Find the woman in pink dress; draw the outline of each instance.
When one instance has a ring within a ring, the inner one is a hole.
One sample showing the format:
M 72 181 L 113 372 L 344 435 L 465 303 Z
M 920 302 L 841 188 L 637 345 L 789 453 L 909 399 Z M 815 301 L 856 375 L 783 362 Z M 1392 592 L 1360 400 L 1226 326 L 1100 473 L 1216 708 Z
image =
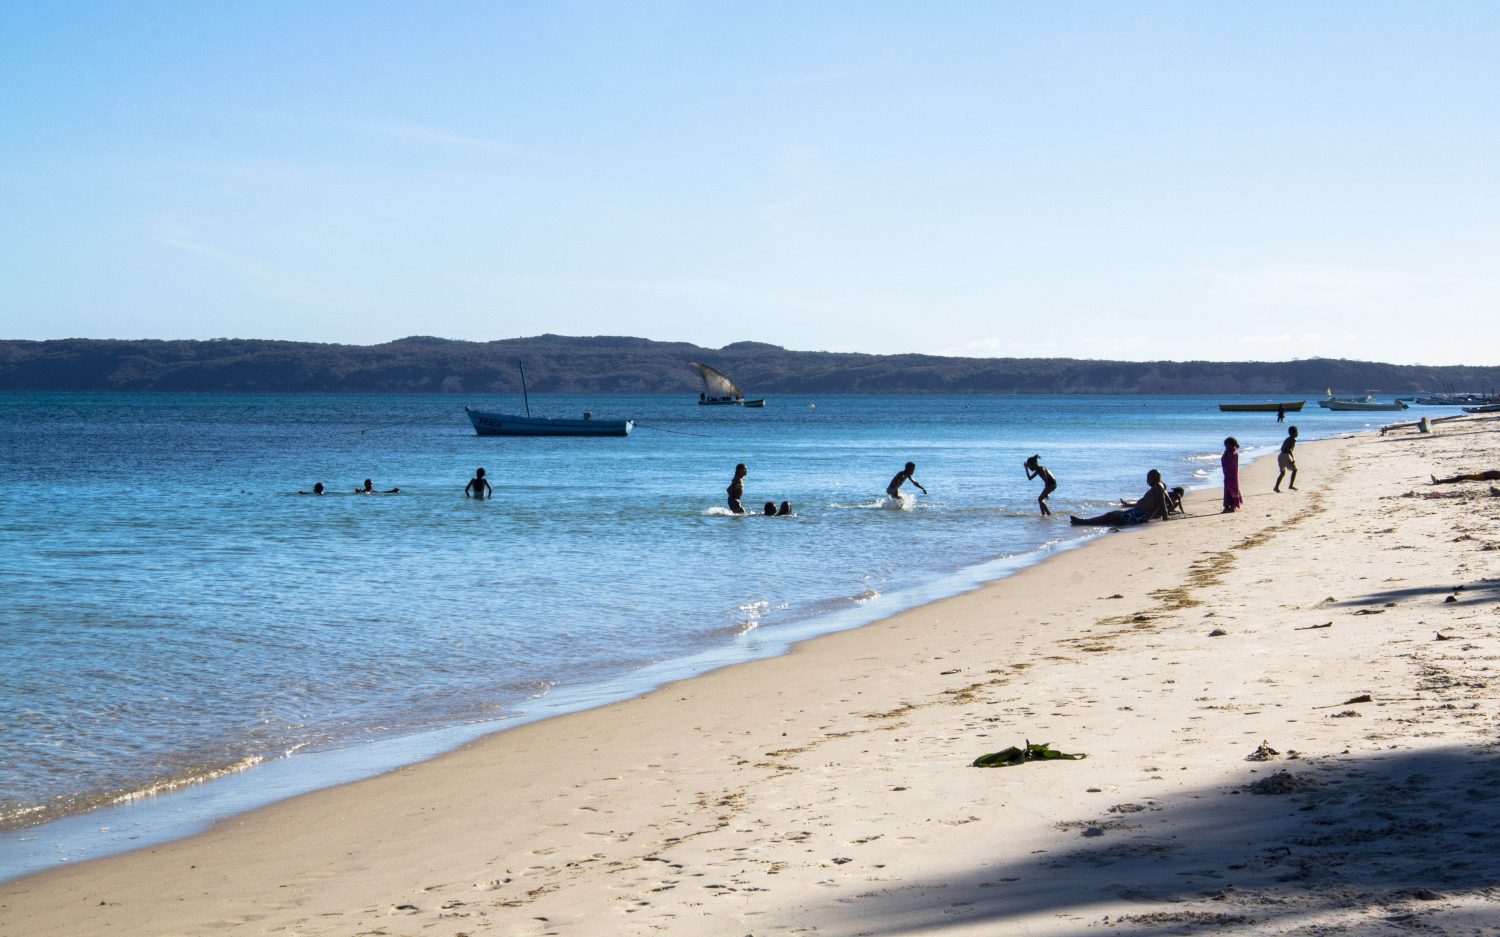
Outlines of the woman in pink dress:
M 1229 437 L 1224 440 L 1224 450 L 1221 460 L 1223 479 L 1223 513 L 1231 513 L 1240 509 L 1243 505 L 1243 499 L 1240 491 L 1238 474 L 1239 466 L 1239 445 L 1235 437 Z

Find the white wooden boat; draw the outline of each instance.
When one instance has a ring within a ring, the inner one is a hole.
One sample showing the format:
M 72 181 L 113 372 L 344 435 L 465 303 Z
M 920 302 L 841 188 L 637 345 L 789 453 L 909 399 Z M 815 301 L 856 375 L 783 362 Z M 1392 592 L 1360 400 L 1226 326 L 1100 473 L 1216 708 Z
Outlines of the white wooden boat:
M 1333 399 L 1326 401 L 1325 406 L 1332 411 L 1396 411 L 1408 409 L 1407 403 L 1399 400 L 1391 401 L 1377 401 L 1372 396 L 1357 400 Z

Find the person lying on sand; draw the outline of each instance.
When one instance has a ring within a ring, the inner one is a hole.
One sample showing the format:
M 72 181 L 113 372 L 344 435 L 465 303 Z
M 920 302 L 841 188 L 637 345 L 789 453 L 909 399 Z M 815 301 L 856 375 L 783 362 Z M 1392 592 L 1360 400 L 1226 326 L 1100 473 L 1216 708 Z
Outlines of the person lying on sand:
M 1456 475 L 1448 478 L 1440 479 L 1434 475 L 1430 476 L 1433 484 L 1449 484 L 1467 481 L 1489 481 L 1500 480 L 1500 470 L 1488 470 L 1480 472 Z
M 1141 524 L 1153 519 L 1168 519 L 1169 512 L 1168 503 L 1169 494 L 1161 482 L 1161 476 L 1159 470 L 1153 469 L 1147 473 L 1148 491 L 1130 507 L 1108 512 L 1091 518 L 1081 518 L 1070 515 L 1070 523 L 1076 526 L 1129 526 Z
M 909 480 L 926 494 L 928 490 L 912 477 L 916 467 L 914 462 L 907 462 L 902 470 L 895 475 L 887 487 L 886 492 L 891 499 L 900 499 L 899 490 L 904 482 Z

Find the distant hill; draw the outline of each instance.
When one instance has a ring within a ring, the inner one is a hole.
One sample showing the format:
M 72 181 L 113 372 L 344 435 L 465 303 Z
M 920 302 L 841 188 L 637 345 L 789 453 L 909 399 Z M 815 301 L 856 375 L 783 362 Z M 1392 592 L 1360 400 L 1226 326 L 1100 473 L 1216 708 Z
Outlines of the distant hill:
M 1322 396 L 1326 387 L 1339 391 L 1376 389 L 1385 394 L 1494 388 L 1500 381 L 1500 366 L 1408 366 L 1335 359 L 1308 359 L 1284 362 L 1134 362 L 1044 358 L 971 358 L 794 351 L 757 342 L 739 342 L 717 349 L 628 337 L 541 336 L 480 343 L 417 336 L 372 346 L 238 339 L 208 340 L 0 340 L 0 391 L 389 392 L 489 393 L 518 391 L 517 360 L 524 362 L 533 392 L 641 393 L 697 393 L 700 387 L 689 361 L 702 361 L 725 371 L 751 396 L 796 393 L 865 393 L 1246 394 L 1300 397 Z

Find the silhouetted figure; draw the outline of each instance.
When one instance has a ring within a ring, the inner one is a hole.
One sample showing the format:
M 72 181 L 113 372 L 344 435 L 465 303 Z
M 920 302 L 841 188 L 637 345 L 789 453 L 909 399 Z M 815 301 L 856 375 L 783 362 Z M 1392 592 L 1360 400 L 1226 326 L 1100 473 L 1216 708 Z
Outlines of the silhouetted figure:
M 484 499 L 492 496 L 492 488 L 485 476 L 485 469 L 481 467 L 476 469 L 475 477 L 468 482 L 465 488 L 466 498 Z
M 1435 475 L 1431 476 L 1432 484 L 1449 484 L 1467 481 L 1487 481 L 1500 480 L 1500 470 L 1488 470 L 1481 472 L 1462 474 L 1439 480 Z
M 891 499 L 900 499 L 899 489 L 908 480 L 926 494 L 928 490 L 913 477 L 916 466 L 914 462 L 907 462 L 902 470 L 895 475 L 887 487 L 886 492 Z
M 788 501 L 784 500 L 781 504 L 778 511 L 778 516 L 789 516 L 792 512 L 792 507 Z
M 1297 475 L 1297 468 L 1293 451 L 1297 440 L 1298 432 L 1297 427 L 1293 426 L 1288 428 L 1288 434 L 1282 443 L 1278 457 L 1279 472 L 1272 489 L 1279 494 L 1282 477 L 1290 471 L 1290 478 L 1288 484 L 1289 490 L 1297 490 L 1295 483 Z
M 727 489 L 728 503 L 729 510 L 735 514 L 745 514 L 744 510 L 740 500 L 744 494 L 744 479 L 748 473 L 745 465 L 741 463 L 736 465 L 733 478 Z
M 1153 469 L 1147 472 L 1148 491 L 1131 506 L 1089 518 L 1070 517 L 1070 523 L 1079 526 L 1129 526 L 1143 524 L 1152 519 L 1168 519 L 1168 493 L 1162 483 L 1159 470 Z
M 1044 488 L 1037 500 L 1042 515 L 1048 516 L 1052 515 L 1047 500 L 1051 493 L 1057 489 L 1057 483 L 1052 473 L 1039 463 L 1039 455 L 1032 455 L 1024 464 L 1028 480 L 1039 477 L 1043 480 Z
M 323 495 L 325 492 L 324 484 L 321 482 L 316 482 L 311 492 L 302 491 L 298 491 L 297 494 L 302 495 Z

